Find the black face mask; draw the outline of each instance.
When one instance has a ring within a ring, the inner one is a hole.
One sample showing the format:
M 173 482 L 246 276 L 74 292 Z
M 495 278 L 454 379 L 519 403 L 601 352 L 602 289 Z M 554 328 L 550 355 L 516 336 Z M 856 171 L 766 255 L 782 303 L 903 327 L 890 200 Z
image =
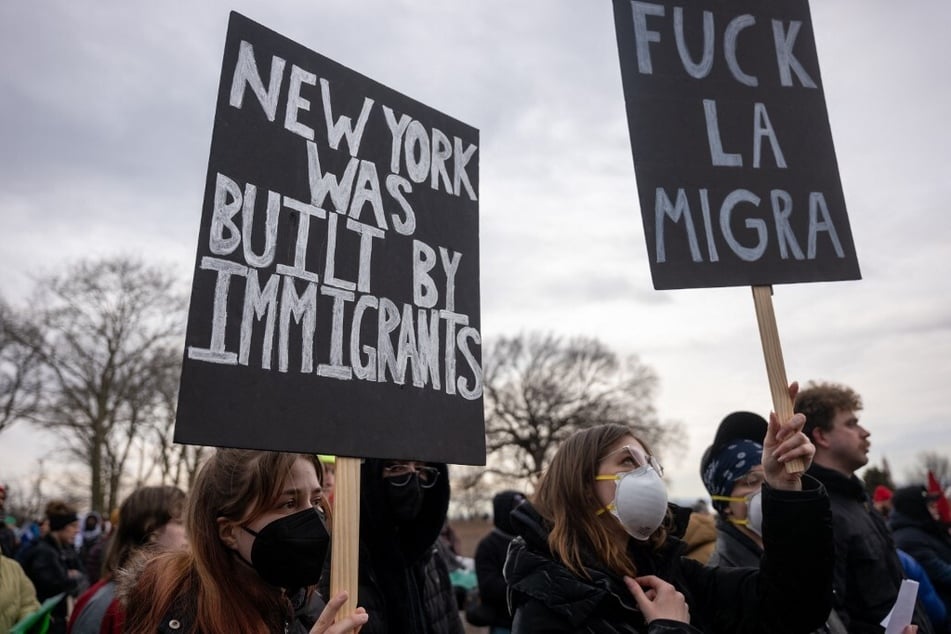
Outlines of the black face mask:
M 406 522 L 414 520 L 419 514 L 422 509 L 425 492 L 421 486 L 418 474 L 413 473 L 404 485 L 396 485 L 389 478 L 385 479 L 386 485 L 386 496 L 391 511 L 398 522 Z
M 247 527 L 241 527 L 255 538 L 251 551 L 251 566 L 269 584 L 290 590 L 316 584 L 320 578 L 330 541 L 330 537 L 323 520 L 314 507 L 272 521 L 257 532 Z

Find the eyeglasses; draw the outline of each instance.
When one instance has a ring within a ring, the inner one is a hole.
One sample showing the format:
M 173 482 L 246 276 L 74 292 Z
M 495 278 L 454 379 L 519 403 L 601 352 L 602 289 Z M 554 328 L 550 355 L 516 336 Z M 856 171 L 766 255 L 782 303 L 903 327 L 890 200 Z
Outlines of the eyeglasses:
M 421 487 L 426 489 L 431 488 L 436 484 L 439 475 L 439 471 L 436 467 L 427 466 L 414 462 L 399 462 L 384 466 L 383 471 L 383 477 L 388 479 L 393 486 L 404 486 L 410 483 L 413 473 L 417 474 Z
M 630 457 L 624 457 L 622 462 L 630 461 L 633 465 L 635 469 L 644 466 L 650 466 L 658 475 L 663 476 L 664 471 L 662 466 L 654 456 L 645 452 L 639 447 L 632 445 L 626 445 L 608 454 L 600 461 L 605 461 L 619 453 L 626 452 Z
M 765 480 L 765 473 L 758 471 L 752 471 L 734 481 L 734 485 L 738 485 L 754 489 L 761 488 Z

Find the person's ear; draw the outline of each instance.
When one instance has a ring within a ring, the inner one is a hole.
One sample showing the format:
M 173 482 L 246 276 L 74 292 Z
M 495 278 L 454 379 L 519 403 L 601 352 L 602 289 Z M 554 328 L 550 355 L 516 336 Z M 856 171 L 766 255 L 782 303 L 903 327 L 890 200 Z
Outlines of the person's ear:
M 223 517 L 218 517 L 217 520 L 219 539 L 228 547 L 235 550 L 238 550 L 238 543 L 236 535 L 237 525 L 233 522 Z
M 816 426 L 812 431 L 812 435 L 811 440 L 817 448 L 828 448 L 830 445 L 826 430 Z

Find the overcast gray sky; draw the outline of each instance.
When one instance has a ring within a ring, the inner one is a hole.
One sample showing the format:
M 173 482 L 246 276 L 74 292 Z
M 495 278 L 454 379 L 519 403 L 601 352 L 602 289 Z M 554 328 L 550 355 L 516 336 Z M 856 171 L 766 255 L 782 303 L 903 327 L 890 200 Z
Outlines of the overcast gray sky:
M 233 8 L 299 43 L 481 130 L 480 177 L 482 332 L 486 338 L 536 329 L 597 336 L 622 353 L 637 353 L 662 379 L 657 405 L 662 419 L 682 421 L 689 435 L 685 453 L 665 457 L 672 496 L 684 498 L 705 494 L 696 467 L 719 419 L 736 408 L 769 413 L 770 399 L 749 288 L 653 291 L 638 206 L 610 2 L 561 0 L 446 2 L 401 1 L 163 2 L 30 2 L 10 0 L 0 4 L 0 292 L 16 302 L 32 287 L 31 277 L 81 256 L 132 253 L 174 266 L 186 277 L 192 269 L 228 12 Z M 874 464 L 886 455 L 899 478 L 924 449 L 951 455 L 946 402 L 951 352 L 951 219 L 951 96 L 947 68 L 951 6 L 946 0 L 917 0 L 899 5 L 881 0 L 821 0 L 811 4 L 825 95 L 863 281 L 776 286 L 774 301 L 789 379 L 847 382 L 863 395 Z M 20 425 L 0 436 L 0 480 L 24 476 L 53 443 Z

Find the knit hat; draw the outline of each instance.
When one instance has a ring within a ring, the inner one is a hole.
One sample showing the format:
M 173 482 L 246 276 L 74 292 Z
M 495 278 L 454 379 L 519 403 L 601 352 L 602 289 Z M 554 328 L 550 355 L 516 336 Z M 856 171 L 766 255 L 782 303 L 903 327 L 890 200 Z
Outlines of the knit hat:
M 873 501 L 877 503 L 881 502 L 885 502 L 891 500 L 893 496 L 892 490 L 887 487 L 883 485 L 879 485 L 874 489 L 873 496 Z
M 48 515 L 51 531 L 57 531 L 61 530 L 70 524 L 78 521 L 78 515 L 74 512 L 61 513 L 63 514 L 56 513 L 52 513 Z

